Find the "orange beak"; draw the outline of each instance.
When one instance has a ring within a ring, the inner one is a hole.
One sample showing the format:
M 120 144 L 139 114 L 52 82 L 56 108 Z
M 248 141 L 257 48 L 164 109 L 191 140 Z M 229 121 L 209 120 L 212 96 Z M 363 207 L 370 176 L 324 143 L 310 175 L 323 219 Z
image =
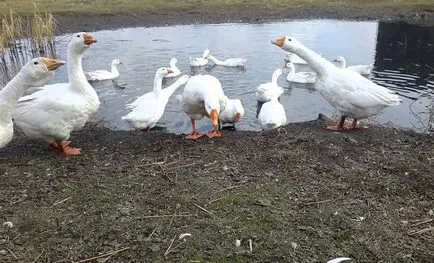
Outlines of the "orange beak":
M 96 38 L 95 38 L 90 34 L 86 33 L 85 35 L 84 33 L 84 44 L 86 45 L 90 45 L 97 42 Z
M 43 62 L 46 66 L 48 70 L 49 71 L 53 71 L 57 69 L 59 67 L 65 64 L 65 61 L 55 59 L 43 58 Z
M 285 37 L 286 36 L 282 36 L 270 42 L 273 44 L 279 47 L 282 47 L 284 45 Z
M 218 127 L 218 115 L 217 110 L 213 109 L 212 109 L 210 114 L 210 118 L 211 122 L 214 127 Z
M 241 114 L 239 113 L 238 112 L 235 116 L 236 123 L 237 121 L 238 123 L 241 119 Z
M 165 74 L 174 73 L 174 71 L 172 69 L 168 68 L 167 69 L 167 73 Z

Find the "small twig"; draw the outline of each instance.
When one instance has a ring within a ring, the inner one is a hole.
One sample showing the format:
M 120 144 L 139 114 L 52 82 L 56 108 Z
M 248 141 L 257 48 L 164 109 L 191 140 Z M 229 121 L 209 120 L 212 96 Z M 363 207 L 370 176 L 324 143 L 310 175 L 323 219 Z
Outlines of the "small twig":
M 249 239 L 249 245 L 250 253 L 252 253 L 252 241 L 253 240 Z
M 8 248 L 7 247 L 8 252 L 17 260 L 19 261 L 16 255 Z M 20 262 L 21 262 L 21 261 L 20 260 Z
M 98 256 L 97 256 L 90 258 L 82 260 L 75 262 L 76 263 L 82 263 L 91 261 L 97 259 L 112 256 L 126 250 L 130 249 L 131 248 L 127 247 L 119 250 L 114 251 Z
M 155 215 L 145 216 L 142 218 L 157 218 L 172 217 L 174 216 L 179 217 L 191 217 L 196 215 L 192 214 L 188 214 L 184 215 L 180 214 L 175 215 L 171 214 L 172 215 Z
M 41 257 L 44 252 L 43 250 L 33 262 L 34 263 L 36 263 L 40 257 Z
M 68 200 L 72 198 L 70 197 L 68 197 L 60 201 L 54 203 L 52 206 L 53 207 L 57 205 L 67 201 Z
M 430 227 L 417 231 L 409 232 L 408 235 L 413 235 L 420 234 L 430 231 L 434 230 L 434 227 Z
M 245 182 L 239 185 L 229 187 L 215 191 L 212 195 L 212 196 L 218 193 L 225 191 L 234 189 L 239 188 L 244 186 L 249 182 Z
M 175 233 L 175 235 L 166 251 L 164 254 L 164 256 L 167 256 L 170 252 L 170 250 L 175 240 L 177 235 Z
M 434 221 L 434 219 L 429 219 L 413 224 L 412 227 L 421 225 L 427 223 Z
M 162 172 L 163 176 L 173 183 L 173 179 L 168 175 L 167 174 L 162 165 L 159 165 L 159 167 Z
M 327 203 L 332 201 L 334 200 L 329 199 L 320 201 L 312 202 L 300 203 L 303 205 L 311 205 L 320 204 Z
M 200 206 L 196 204 L 194 204 L 194 205 L 203 211 L 209 214 L 214 216 L 215 215 L 211 212 Z
M 146 242 L 151 238 L 158 228 L 157 226 L 151 233 L 145 241 Z

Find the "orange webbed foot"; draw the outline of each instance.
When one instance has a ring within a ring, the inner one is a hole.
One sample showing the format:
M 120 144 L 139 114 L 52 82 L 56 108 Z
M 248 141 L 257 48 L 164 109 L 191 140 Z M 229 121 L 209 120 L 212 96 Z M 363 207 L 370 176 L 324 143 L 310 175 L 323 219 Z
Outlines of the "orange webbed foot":
M 187 138 L 185 139 L 196 140 L 203 136 L 204 135 L 197 132 L 198 131 L 193 131 L 192 133 L 185 137 Z
M 68 147 L 63 148 L 63 151 L 59 152 L 63 155 L 66 156 L 74 156 L 81 155 L 81 148 L 75 148 L 67 146 Z
M 325 128 L 328 130 L 338 132 L 343 132 L 348 131 L 347 129 L 342 126 L 336 125 L 329 125 Z
M 213 129 L 215 130 L 211 130 L 213 131 L 207 133 L 206 136 L 207 134 L 208 138 L 221 137 L 221 135 L 220 131 Z

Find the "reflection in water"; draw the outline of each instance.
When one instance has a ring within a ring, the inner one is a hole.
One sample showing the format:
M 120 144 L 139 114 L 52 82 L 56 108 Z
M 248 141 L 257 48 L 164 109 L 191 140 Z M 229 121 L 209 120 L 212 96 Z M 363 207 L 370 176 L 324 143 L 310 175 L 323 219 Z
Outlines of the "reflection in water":
M 89 71 L 104 68 L 115 58 L 119 58 L 125 63 L 120 69 L 120 78 L 115 82 L 108 81 L 92 83 L 100 97 L 101 103 L 97 118 L 113 129 L 133 129 L 119 117 L 128 113 L 123 106 L 152 89 L 155 70 L 159 67 L 168 65 L 170 58 L 176 57 L 182 74 L 211 74 L 219 78 L 228 97 L 241 99 L 245 109 L 244 119 L 236 125 L 238 130 L 261 130 L 256 117 L 260 108 L 255 97 L 255 92 L 258 85 L 269 81 L 274 70 L 284 64 L 284 52 L 270 44 L 270 40 L 282 34 L 294 36 L 308 47 L 321 54 L 329 60 L 341 55 L 346 58 L 348 65 L 361 64 L 374 64 L 372 79 L 377 83 L 397 91 L 402 97 L 403 105 L 386 109 L 383 113 L 374 119 L 381 123 L 389 123 L 418 130 L 425 130 L 429 124 L 428 106 L 432 107 L 434 80 L 429 74 L 433 73 L 433 47 L 434 27 L 424 27 L 402 24 L 367 22 L 352 22 L 328 20 L 313 20 L 260 24 L 237 24 L 197 25 L 145 28 L 130 28 L 113 31 L 101 31 L 94 33 L 99 41 L 87 51 L 83 60 L 84 70 Z M 319 112 L 330 116 L 336 111 L 309 85 L 287 83 L 285 73 L 279 79 L 279 84 L 285 91 L 280 100 L 285 109 L 288 122 L 308 121 L 317 117 Z M 245 68 L 230 68 L 209 64 L 203 67 L 189 67 L 189 57 L 202 53 L 205 48 L 209 48 L 217 57 L 246 57 L 248 60 Z M 182 111 L 179 103 L 172 97 L 159 124 L 170 132 L 185 133 L 191 130 L 190 120 Z M 66 50 L 69 36 L 56 37 L 58 58 L 66 59 Z M 58 71 L 53 82 L 67 82 L 67 72 L 66 67 Z M 201 131 L 211 129 L 208 119 L 197 122 Z M 173 83 L 176 79 L 164 79 L 163 87 Z M 310 71 L 309 66 L 298 66 L 297 71 Z M 183 93 L 181 87 L 174 95 Z

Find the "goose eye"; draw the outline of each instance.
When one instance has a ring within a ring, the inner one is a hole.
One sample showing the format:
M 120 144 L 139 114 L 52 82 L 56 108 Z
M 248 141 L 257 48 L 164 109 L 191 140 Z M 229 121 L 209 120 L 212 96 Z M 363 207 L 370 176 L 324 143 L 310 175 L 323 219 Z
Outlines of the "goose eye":
M 81 37 L 79 36 L 81 35 L 77 35 L 77 38 Z
M 39 63 L 35 61 L 33 64 L 36 65 L 40 64 Z

